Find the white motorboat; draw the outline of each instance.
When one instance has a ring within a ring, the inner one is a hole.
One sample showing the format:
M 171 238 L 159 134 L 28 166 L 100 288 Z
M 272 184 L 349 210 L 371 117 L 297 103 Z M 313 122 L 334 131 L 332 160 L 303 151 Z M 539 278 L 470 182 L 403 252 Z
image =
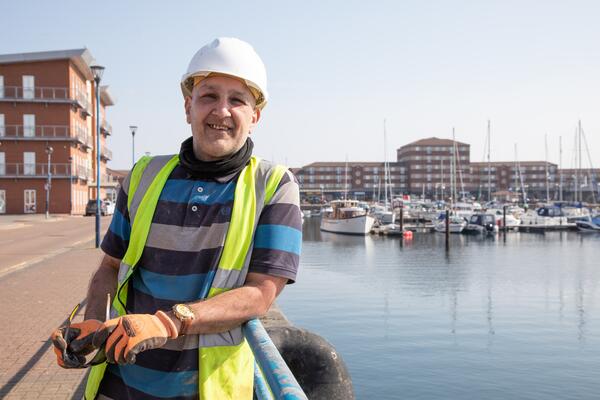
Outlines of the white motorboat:
M 328 232 L 361 235 L 365 235 L 369 233 L 375 221 L 373 217 L 369 216 L 364 208 L 359 207 L 359 202 L 355 200 L 335 200 L 330 203 L 331 208 L 331 212 L 325 212 L 322 217 L 320 227 L 321 230 Z
M 575 227 L 575 223 L 570 223 L 560 207 L 545 206 L 534 210 L 529 210 L 522 215 L 520 227 L 529 228 L 527 227 L 540 228 L 567 227 Z
M 509 229 L 514 229 L 519 227 L 522 221 L 519 219 L 507 209 L 506 214 L 506 227 Z M 496 220 L 496 224 L 500 227 L 504 226 L 504 210 L 496 208 L 490 208 L 486 210 L 486 212 L 495 216 Z
M 463 218 L 455 215 L 451 215 L 449 219 L 448 229 L 450 233 L 460 233 L 463 231 L 467 224 L 466 220 Z M 446 231 L 446 223 L 444 214 L 440 214 L 440 216 L 434 226 L 435 231 L 445 233 Z

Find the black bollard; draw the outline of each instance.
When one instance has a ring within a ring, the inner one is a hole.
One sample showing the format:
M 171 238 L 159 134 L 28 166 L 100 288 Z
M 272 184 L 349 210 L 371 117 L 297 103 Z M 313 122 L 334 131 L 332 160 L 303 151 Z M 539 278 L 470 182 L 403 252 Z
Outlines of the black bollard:
M 400 232 L 403 232 L 403 208 L 400 208 Z
M 269 335 L 286 363 L 309 399 L 320 400 L 351 400 L 355 399 L 351 378 L 349 373 L 340 355 L 331 344 L 317 334 L 291 326 L 274 326 L 267 328 Z
M 506 205 L 504 205 L 503 208 L 503 231 L 505 232 L 507 231 L 506 220 Z

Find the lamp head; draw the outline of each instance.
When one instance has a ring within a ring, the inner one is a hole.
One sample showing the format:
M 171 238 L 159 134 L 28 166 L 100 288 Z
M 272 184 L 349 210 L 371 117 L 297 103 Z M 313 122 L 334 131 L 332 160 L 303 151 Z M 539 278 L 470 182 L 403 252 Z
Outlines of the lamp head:
M 90 68 L 92 71 L 93 77 L 97 84 L 99 83 L 102 77 L 105 67 L 98 65 L 94 65 L 90 66 Z
M 131 125 L 133 126 L 129 126 L 129 128 L 131 131 L 132 136 L 135 136 L 136 132 L 138 128 L 139 127 L 135 126 Z

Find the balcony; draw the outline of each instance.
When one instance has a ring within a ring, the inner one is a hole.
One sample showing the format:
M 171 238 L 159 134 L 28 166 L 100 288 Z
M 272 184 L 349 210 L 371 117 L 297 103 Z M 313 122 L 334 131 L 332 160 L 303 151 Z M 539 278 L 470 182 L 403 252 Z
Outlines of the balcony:
M 111 150 L 106 147 L 107 146 L 102 146 L 101 149 L 100 154 L 101 158 L 103 158 L 106 160 L 112 160 L 113 155 Z
M 0 126 L 0 139 L 23 140 L 39 141 L 58 140 L 71 140 L 76 139 L 71 134 L 69 126 L 63 125 L 38 125 L 34 126 L 12 125 L 8 125 L 4 126 Z
M 92 177 L 92 173 L 90 169 L 86 167 L 78 165 L 74 165 L 74 176 L 78 178 L 86 181 L 91 179 Z
M 111 135 L 112 133 L 112 127 L 106 120 L 102 120 L 101 126 L 100 127 L 101 133 L 105 134 L 106 135 Z
M 17 86 L 5 86 L 0 89 L 0 102 L 22 102 L 45 103 L 63 103 L 72 104 L 81 108 L 85 115 L 92 115 L 92 109 L 90 101 L 84 92 L 76 91 L 72 97 L 68 87 L 36 87 L 32 88 Z
M 42 163 L 31 164 L 25 163 L 9 163 L 7 164 L 0 164 L 0 178 L 47 178 L 48 174 L 48 163 Z M 71 178 L 71 164 L 57 164 L 50 164 L 50 171 L 52 178 Z

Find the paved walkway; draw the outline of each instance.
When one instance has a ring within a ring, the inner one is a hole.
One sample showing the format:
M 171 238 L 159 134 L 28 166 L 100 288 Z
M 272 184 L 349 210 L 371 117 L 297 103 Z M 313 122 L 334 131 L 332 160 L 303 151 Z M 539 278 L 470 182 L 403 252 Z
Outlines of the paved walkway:
M 63 323 L 75 304 L 84 301 L 88 283 L 102 256 L 102 252 L 94 247 L 90 227 L 91 218 L 72 217 L 68 216 L 56 218 L 51 223 L 37 216 L 17 217 L 2 216 L 0 220 L 0 252 L 8 252 L 9 247 L 30 246 L 36 254 L 21 254 L 25 258 L 22 268 L 6 271 L 10 266 L 4 261 L 5 255 L 1 254 L 0 272 L 5 271 L 0 277 L 0 362 L 0 398 L 13 399 L 81 399 L 83 391 L 82 380 L 87 370 L 65 370 L 57 366 L 49 337 L 51 331 Z M 54 235 L 62 235 L 56 243 L 48 239 L 49 233 L 25 241 L 29 244 L 19 242 L 6 243 L 14 238 L 45 231 L 49 226 L 53 226 Z M 88 232 L 88 237 L 81 237 L 78 228 Z M 103 220 L 102 228 L 105 232 L 109 220 Z M 74 320 L 81 320 L 83 309 Z

